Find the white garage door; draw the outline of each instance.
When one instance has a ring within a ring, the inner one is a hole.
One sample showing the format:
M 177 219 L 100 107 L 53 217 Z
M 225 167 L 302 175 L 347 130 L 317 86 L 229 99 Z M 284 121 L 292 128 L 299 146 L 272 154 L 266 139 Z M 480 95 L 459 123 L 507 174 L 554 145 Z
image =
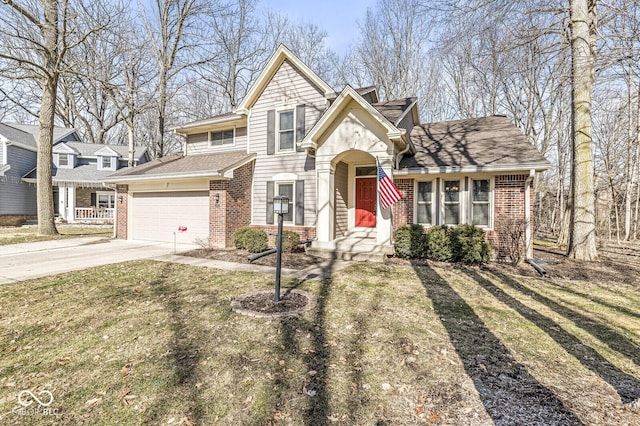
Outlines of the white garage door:
M 209 241 L 209 195 L 207 191 L 197 192 L 184 192 L 134 193 L 130 212 L 132 239 L 139 240 L 170 242 L 174 242 L 174 231 L 177 243 L 195 243 L 199 240 Z M 180 227 L 187 227 L 186 232 L 178 232 Z

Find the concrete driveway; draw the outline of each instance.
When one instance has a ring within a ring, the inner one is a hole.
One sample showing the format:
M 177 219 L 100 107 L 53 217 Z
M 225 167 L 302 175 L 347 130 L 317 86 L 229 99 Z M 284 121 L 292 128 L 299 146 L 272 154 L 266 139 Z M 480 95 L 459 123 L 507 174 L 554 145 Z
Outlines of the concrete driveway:
M 0 284 L 16 282 L 60 273 L 133 260 L 161 258 L 174 253 L 174 245 L 170 243 L 163 243 L 140 241 L 128 241 L 99 238 L 78 238 L 70 239 L 0 246 Z M 196 246 L 178 244 L 177 252 L 198 248 Z

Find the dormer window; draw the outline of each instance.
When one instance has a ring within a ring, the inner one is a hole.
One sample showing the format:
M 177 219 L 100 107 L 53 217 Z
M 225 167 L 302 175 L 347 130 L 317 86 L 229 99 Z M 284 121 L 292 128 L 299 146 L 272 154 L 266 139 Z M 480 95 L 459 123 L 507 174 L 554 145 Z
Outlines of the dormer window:
M 219 131 L 209 133 L 209 140 L 210 146 L 215 147 L 219 146 L 232 145 L 234 144 L 234 137 L 235 129 Z
M 58 156 L 58 166 L 61 167 L 68 167 L 69 165 L 69 155 L 67 154 L 63 154 L 59 153 Z
M 113 157 L 103 156 L 102 159 L 102 168 L 105 169 L 112 169 Z

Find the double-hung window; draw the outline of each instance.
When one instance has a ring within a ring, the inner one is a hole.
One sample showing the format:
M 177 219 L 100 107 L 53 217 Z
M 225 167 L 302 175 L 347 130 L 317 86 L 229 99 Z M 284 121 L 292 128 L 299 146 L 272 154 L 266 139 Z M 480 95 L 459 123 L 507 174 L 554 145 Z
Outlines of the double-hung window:
M 58 166 L 63 167 L 67 167 L 69 164 L 69 155 L 67 154 L 58 153 Z
M 294 151 L 295 129 L 294 110 L 279 111 L 277 120 L 278 126 L 277 132 L 278 136 L 277 145 L 279 153 L 280 152 Z
M 103 156 L 102 159 L 102 169 L 111 169 L 112 167 L 112 161 L 113 157 L 107 156 Z
M 288 213 L 283 215 L 283 221 L 286 223 L 294 223 L 294 208 L 295 204 L 294 195 L 295 197 L 294 188 L 294 182 L 276 182 L 275 193 L 277 195 L 283 196 L 287 197 L 289 201 L 288 206 Z
M 210 132 L 209 140 L 210 146 L 214 146 L 233 145 L 234 141 L 234 131 L 233 129 L 227 130 L 212 132 Z
M 444 180 L 443 184 L 444 200 L 444 225 L 458 225 L 460 222 L 460 180 Z
M 491 183 L 490 179 L 472 179 L 471 204 L 471 223 L 477 226 L 486 227 L 490 227 L 491 201 Z
M 434 223 L 433 212 L 433 181 L 417 181 L 416 212 L 416 220 L 418 224 L 427 225 L 431 225 Z

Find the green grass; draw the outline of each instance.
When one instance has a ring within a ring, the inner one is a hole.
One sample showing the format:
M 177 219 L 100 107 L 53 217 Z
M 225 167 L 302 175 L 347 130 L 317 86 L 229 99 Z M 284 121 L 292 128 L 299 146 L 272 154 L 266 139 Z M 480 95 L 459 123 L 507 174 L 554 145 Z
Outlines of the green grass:
M 639 391 L 640 310 L 638 289 L 609 283 L 566 282 L 513 277 L 472 268 L 354 264 L 329 280 L 300 282 L 284 279 L 283 287 L 296 286 L 318 297 L 316 309 L 294 318 L 269 320 L 238 315 L 229 309 L 232 297 L 250 291 L 272 288 L 274 277 L 260 274 L 233 273 L 184 265 L 146 261 L 113 265 L 0 287 L 0 424 L 79 424 L 94 425 L 199 424 L 248 425 L 277 424 L 478 424 L 639 424 L 640 410 L 628 404 Z M 17 395 L 24 388 L 37 394 L 46 388 L 54 395 L 53 415 L 20 416 Z
M 14 227 L 0 228 L 0 245 L 45 241 L 69 238 L 88 237 L 110 237 L 113 233 L 113 228 L 109 227 L 85 226 L 87 227 L 75 226 L 70 226 L 58 225 L 58 229 L 59 235 L 51 236 L 38 235 L 37 231 L 37 227 L 33 226 L 21 227 Z

